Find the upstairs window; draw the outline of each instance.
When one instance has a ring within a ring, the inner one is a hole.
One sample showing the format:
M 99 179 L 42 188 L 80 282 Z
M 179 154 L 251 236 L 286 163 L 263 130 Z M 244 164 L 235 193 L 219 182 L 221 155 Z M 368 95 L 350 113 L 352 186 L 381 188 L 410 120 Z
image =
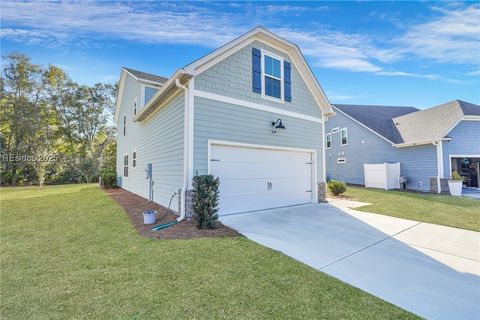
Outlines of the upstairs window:
M 133 114 L 134 112 L 134 115 L 136 115 L 137 109 L 137 98 L 135 98 L 133 104 L 134 110 Z
M 282 85 L 283 81 L 282 76 L 282 60 L 275 58 L 274 57 L 264 53 L 263 58 L 264 86 L 264 95 L 267 96 L 279 99 L 282 99 Z
M 332 145 L 331 133 L 327 133 L 329 134 L 326 134 L 326 148 L 329 149 L 333 146 Z
M 124 115 L 123 120 L 123 136 L 127 135 L 126 134 L 126 115 Z
M 348 144 L 348 141 L 347 128 L 342 128 L 340 133 L 341 139 L 341 146 L 344 146 Z
M 155 94 L 158 90 L 159 89 L 155 87 L 147 86 L 145 84 L 143 94 L 144 98 L 143 105 L 145 106 Z
M 133 152 L 132 157 L 132 167 L 136 167 L 136 152 Z
M 123 176 L 126 177 L 128 177 L 128 154 L 126 155 L 124 155 L 124 172 Z
M 268 99 L 277 100 L 283 103 L 284 101 L 291 102 L 292 100 L 292 88 L 291 84 L 292 78 L 292 67 L 290 62 L 286 61 L 281 57 L 256 48 L 252 48 L 252 88 L 253 92 L 262 94 L 262 97 Z

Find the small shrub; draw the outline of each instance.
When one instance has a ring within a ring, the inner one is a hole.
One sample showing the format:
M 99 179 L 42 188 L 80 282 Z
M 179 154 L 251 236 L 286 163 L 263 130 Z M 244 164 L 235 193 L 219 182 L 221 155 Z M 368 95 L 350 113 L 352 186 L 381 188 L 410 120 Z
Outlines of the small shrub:
M 331 193 L 336 196 L 342 194 L 346 191 L 346 184 L 343 182 L 334 180 L 330 180 L 328 183 L 328 187 Z
M 219 188 L 219 179 L 214 177 L 213 175 L 202 175 L 193 177 L 193 217 L 196 223 L 197 228 L 202 229 L 206 228 L 208 229 L 212 229 L 216 227 L 218 218 Z
M 102 170 L 101 174 L 102 184 L 104 188 L 115 188 L 116 186 L 116 181 L 117 175 L 116 177 L 116 172 L 111 170 Z
M 462 180 L 464 179 L 455 169 L 452 173 L 451 179 L 454 180 Z

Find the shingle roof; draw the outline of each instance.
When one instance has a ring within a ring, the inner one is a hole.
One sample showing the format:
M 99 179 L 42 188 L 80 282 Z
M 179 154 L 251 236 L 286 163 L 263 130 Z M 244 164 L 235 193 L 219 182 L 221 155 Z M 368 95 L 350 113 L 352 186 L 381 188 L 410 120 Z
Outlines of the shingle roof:
M 333 106 L 337 109 L 358 121 L 375 132 L 393 143 L 402 143 L 403 141 L 392 120 L 392 118 L 415 112 L 420 110 L 414 107 L 385 106 L 369 105 L 348 105 L 334 104 Z
M 480 115 L 480 106 L 459 100 L 455 100 L 450 102 L 424 110 L 397 117 L 393 119 L 402 138 L 405 143 L 418 143 L 428 141 L 437 141 L 443 138 L 464 115 Z
M 469 103 L 461 100 L 457 100 L 464 114 L 465 115 L 469 115 L 480 116 L 480 106 L 475 104 Z
M 136 77 L 140 79 L 156 82 L 162 84 L 164 83 L 169 79 L 167 78 L 140 71 L 129 68 L 123 67 L 123 69 L 124 69 L 135 76 Z

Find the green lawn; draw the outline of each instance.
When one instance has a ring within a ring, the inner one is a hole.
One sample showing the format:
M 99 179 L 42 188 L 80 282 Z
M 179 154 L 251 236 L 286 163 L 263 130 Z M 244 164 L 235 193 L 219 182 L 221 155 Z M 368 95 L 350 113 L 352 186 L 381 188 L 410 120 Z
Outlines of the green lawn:
M 256 244 L 242 237 L 187 240 L 167 240 L 161 241 L 142 238 L 136 232 L 122 209 L 94 185 L 49 186 L 43 189 L 31 188 L 1 189 L 1 274 L 1 311 L 0 318 L 5 319 L 193 319 L 233 318 L 264 319 L 296 318 L 393 319 L 415 318 L 414 315 L 293 260 L 279 253 Z
M 357 210 L 382 214 L 402 218 L 426 222 L 471 230 L 480 231 L 480 201 L 474 199 L 463 197 L 456 197 L 443 195 L 421 194 L 409 192 L 391 191 L 348 186 L 345 195 L 349 196 L 356 200 L 370 203 L 372 204 L 355 209 Z

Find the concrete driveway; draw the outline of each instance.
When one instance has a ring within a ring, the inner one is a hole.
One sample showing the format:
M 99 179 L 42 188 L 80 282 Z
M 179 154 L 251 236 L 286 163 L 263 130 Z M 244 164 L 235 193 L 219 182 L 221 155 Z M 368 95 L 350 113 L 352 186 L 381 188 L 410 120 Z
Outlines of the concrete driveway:
M 316 204 L 222 216 L 219 220 L 254 241 L 283 253 L 316 269 L 326 273 L 405 309 L 429 319 L 480 319 L 480 233 L 351 210 L 337 202 L 337 207 L 330 204 Z

